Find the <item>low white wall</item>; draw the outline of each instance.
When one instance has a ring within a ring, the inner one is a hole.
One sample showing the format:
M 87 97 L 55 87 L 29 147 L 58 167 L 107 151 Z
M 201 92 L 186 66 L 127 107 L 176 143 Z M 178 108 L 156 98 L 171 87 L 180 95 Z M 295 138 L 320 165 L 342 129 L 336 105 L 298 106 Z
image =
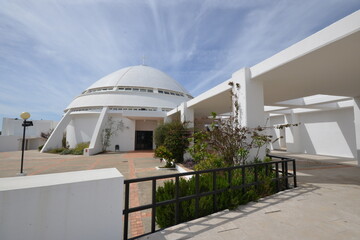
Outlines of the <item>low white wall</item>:
M 356 156 L 356 144 L 355 135 L 354 114 L 352 108 L 348 108 L 344 109 L 309 113 L 299 115 L 299 119 L 302 124 L 300 126 L 300 136 L 302 143 L 303 153 L 316 154 L 335 156 L 353 158 Z
M 54 240 L 73 239 L 85 239 L 89 240 L 108 239 L 122 239 L 123 182 L 125 178 L 114 168 L 110 169 L 103 169 L 32 176 L 5 178 L 0 178 L 0 240 L 15 240 L 20 239 L 35 240 L 50 239 Z
M 21 150 L 20 149 L 19 137 L 17 136 L 4 136 L 0 135 L 0 152 L 15 151 Z
M 294 122 L 289 120 L 289 123 L 301 123 L 299 126 L 286 129 L 286 140 L 287 150 L 290 152 L 316 154 L 343 157 L 352 158 L 356 158 L 356 144 L 354 118 L 354 113 L 353 108 L 344 108 L 344 109 L 296 114 L 297 120 Z M 270 117 L 270 122 L 271 126 L 288 123 L 281 116 Z M 273 139 L 280 136 L 280 131 L 276 129 L 272 130 Z M 291 130 L 297 130 L 299 137 L 295 137 Z M 272 149 L 280 147 L 279 143 L 272 144 Z M 296 151 L 292 151 L 291 145 L 296 145 Z M 291 119 L 291 115 L 286 115 L 285 119 Z

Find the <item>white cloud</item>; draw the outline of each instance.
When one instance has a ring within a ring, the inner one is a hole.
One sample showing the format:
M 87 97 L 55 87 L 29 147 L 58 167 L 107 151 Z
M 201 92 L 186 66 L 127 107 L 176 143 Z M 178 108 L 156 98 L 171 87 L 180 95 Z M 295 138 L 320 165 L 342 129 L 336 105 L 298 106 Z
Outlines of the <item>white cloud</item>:
M 233 72 L 244 66 L 251 66 L 333 22 L 358 9 L 360 5 L 358 1 L 329 0 L 279 1 L 261 1 L 235 0 L 221 1 L 183 0 L 179 1 L 155 0 L 20 0 L 0 1 L 0 85 L 0 116 L 6 116 L 21 111 L 25 108 L 38 113 L 39 118 L 53 117 L 56 112 L 60 118 L 63 110 L 73 98 L 98 79 L 120 68 L 141 63 L 141 58 L 145 54 L 147 64 L 162 70 L 179 81 L 194 95 L 198 94 L 229 78 Z

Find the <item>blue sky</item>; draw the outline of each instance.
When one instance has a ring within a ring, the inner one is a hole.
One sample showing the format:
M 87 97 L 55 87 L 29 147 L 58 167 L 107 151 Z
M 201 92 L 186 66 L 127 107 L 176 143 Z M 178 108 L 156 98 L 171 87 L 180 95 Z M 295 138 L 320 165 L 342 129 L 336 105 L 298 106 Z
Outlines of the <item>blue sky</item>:
M 32 119 L 45 119 L 60 120 L 64 109 L 73 99 L 94 82 L 104 76 L 121 68 L 142 63 L 142 55 L 146 56 L 146 64 L 164 71 L 183 85 L 191 94 L 195 96 L 228 79 L 233 72 L 245 66 L 250 67 L 360 8 L 360 0 L 251 0 L 71 0 L 0 0 L 0 125 L 3 117 L 18 117 L 21 112 L 26 111 L 32 113 Z

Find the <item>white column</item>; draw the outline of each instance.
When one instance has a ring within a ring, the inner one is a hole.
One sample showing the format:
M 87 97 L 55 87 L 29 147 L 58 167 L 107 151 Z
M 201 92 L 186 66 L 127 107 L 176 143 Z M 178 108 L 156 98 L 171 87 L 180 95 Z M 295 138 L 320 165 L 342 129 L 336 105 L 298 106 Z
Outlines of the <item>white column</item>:
M 360 97 L 356 97 L 355 99 L 354 97 L 354 122 L 355 128 L 356 146 L 356 155 L 358 163 L 359 166 L 360 164 Z
M 84 150 L 84 155 L 88 156 L 93 155 L 102 151 L 101 135 L 101 131 L 102 131 L 107 120 L 107 115 L 108 107 L 103 107 L 94 130 L 90 143 L 89 148 L 85 149 Z
M 255 81 L 251 79 L 251 73 L 249 68 L 243 68 L 236 72 L 232 76 L 231 80 L 236 86 L 236 83 L 240 84 L 240 88 L 238 94 L 238 99 L 239 109 L 240 113 L 239 120 L 242 126 L 252 127 L 263 126 L 265 125 L 264 104 L 263 87 L 263 83 L 259 81 Z
M 54 148 L 58 148 L 62 147 L 62 142 L 63 134 L 67 126 L 71 120 L 71 114 L 70 116 L 71 111 L 69 109 L 64 115 L 63 117 L 52 133 L 47 141 L 44 145 L 41 151 L 41 153 L 42 153 Z
M 187 125 L 188 128 L 193 128 L 194 126 L 194 110 L 190 108 L 187 107 L 187 104 L 188 103 L 184 102 L 179 106 L 180 110 L 180 118 L 181 122 L 185 122 L 189 123 Z
M 247 127 L 252 128 L 265 125 L 264 103 L 263 88 L 263 83 L 259 81 L 252 80 L 251 76 L 251 72 L 249 68 L 243 68 L 233 74 L 231 80 L 234 84 L 234 90 L 237 91 L 236 84 L 241 85 L 237 93 L 238 94 L 239 114 L 239 123 L 243 126 Z M 262 159 L 265 155 L 265 147 L 260 151 L 259 158 Z M 253 152 L 249 159 L 253 160 L 251 156 L 254 156 Z
M 293 126 L 286 128 L 285 127 L 286 145 L 287 151 L 293 153 L 301 153 L 303 152 L 302 147 L 300 135 L 300 129 L 301 125 L 297 126 Z M 294 124 L 299 123 L 299 119 L 298 114 L 292 113 L 290 114 L 286 114 L 285 117 L 285 124 Z

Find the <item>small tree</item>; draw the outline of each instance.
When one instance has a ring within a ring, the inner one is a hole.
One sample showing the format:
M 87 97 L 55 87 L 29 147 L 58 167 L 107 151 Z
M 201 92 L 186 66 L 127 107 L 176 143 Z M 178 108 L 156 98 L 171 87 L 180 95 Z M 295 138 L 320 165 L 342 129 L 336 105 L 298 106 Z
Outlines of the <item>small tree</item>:
M 113 136 L 117 136 L 117 135 L 119 131 L 123 131 L 124 127 L 124 124 L 122 120 L 116 121 L 110 116 L 109 116 L 106 123 L 105 122 L 105 126 L 101 133 L 102 147 L 102 151 L 105 152 L 110 145 L 111 147 L 111 137 Z
M 254 154 L 254 161 L 258 160 L 260 149 L 268 144 L 271 140 L 272 136 L 266 134 L 266 129 L 273 127 L 260 126 L 253 128 L 242 126 L 239 121 L 241 110 L 238 103 L 238 97 L 235 91 L 231 92 L 234 110 L 234 114 L 230 116 L 219 116 L 215 113 L 212 113 L 212 119 L 211 124 L 207 125 L 207 129 L 198 131 L 189 140 L 194 143 L 188 151 L 197 162 L 205 160 L 209 161 L 222 159 L 226 165 L 235 165 L 244 164 L 249 157 L 252 151 Z M 238 90 L 241 86 L 238 84 L 234 85 L 231 81 L 229 85 Z M 297 126 L 299 124 L 288 124 L 280 126 L 283 127 Z M 211 164 L 206 164 L 206 166 L 211 166 Z

